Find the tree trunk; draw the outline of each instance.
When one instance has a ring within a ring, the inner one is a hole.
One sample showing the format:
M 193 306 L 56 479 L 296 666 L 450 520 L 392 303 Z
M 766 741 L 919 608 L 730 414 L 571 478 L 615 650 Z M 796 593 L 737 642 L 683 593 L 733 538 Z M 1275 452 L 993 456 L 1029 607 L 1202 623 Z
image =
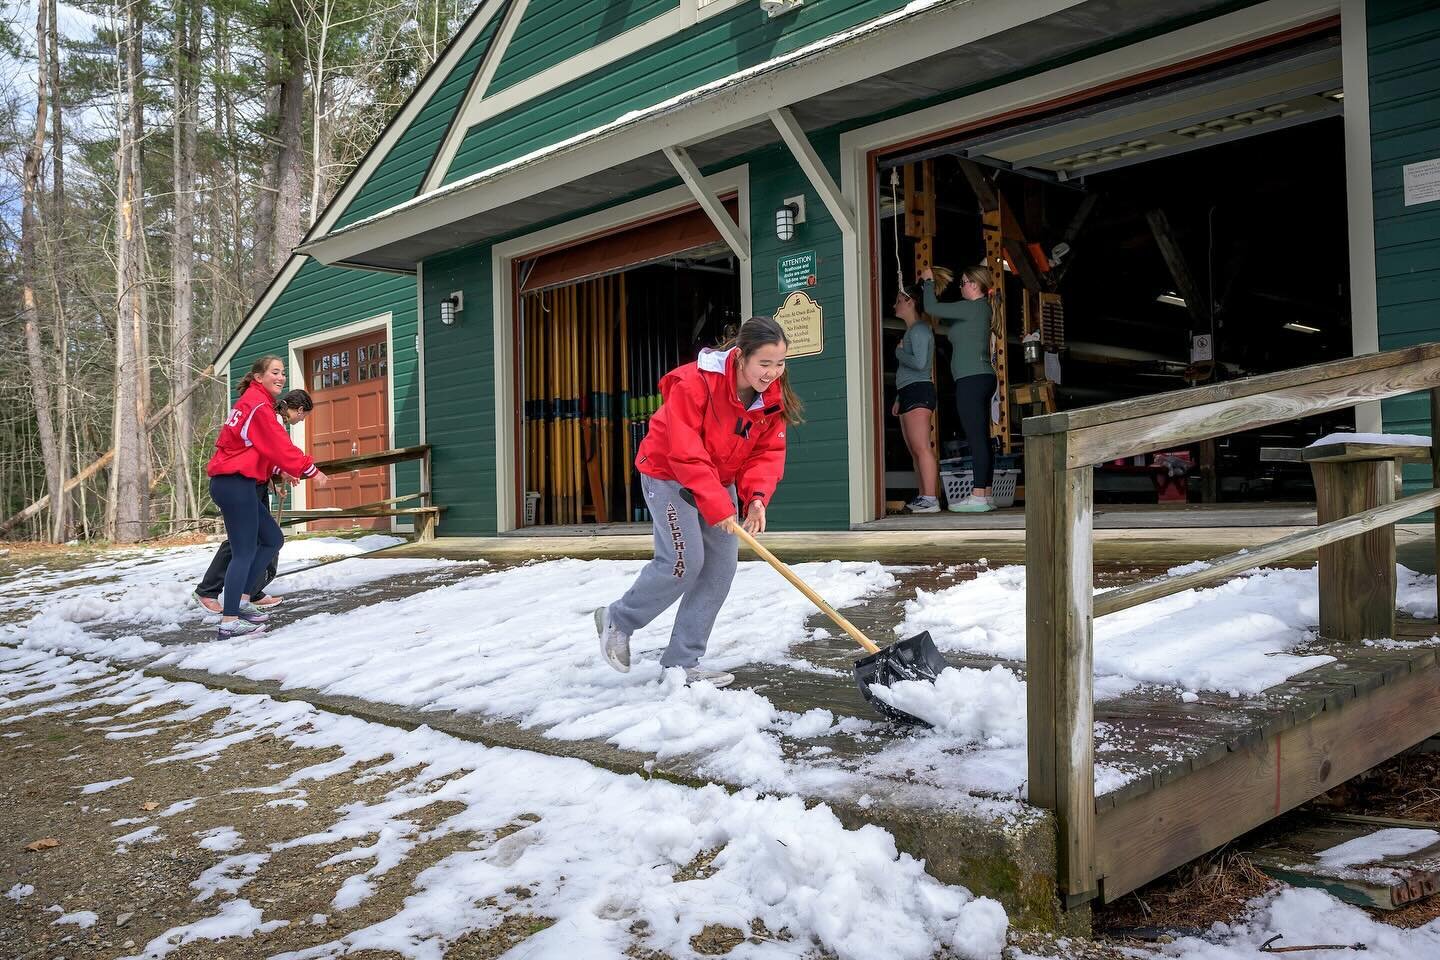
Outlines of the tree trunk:
M 141 95 L 141 37 L 143 25 L 143 0 L 127 0 L 119 71 L 123 95 L 120 99 L 116 236 L 117 266 L 117 322 L 113 435 L 115 454 L 111 485 L 111 502 L 107 510 L 110 538 L 121 543 L 137 542 L 145 537 L 149 520 L 148 441 L 144 431 L 148 378 L 148 335 L 143 292 L 143 219 L 140 141 L 144 131 Z
M 72 464 L 70 446 L 63 435 L 71 415 L 69 340 L 66 299 L 69 286 L 67 275 L 68 258 L 63 253 L 67 246 L 64 147 L 64 137 L 57 0 L 48 0 L 49 18 L 49 67 L 52 104 L 52 188 L 50 236 L 56 254 L 51 257 L 52 294 L 55 317 L 55 344 L 58 389 L 56 425 L 59 434 L 57 472 L 62 482 L 69 476 Z M 71 497 L 63 495 L 51 514 L 52 537 L 57 542 L 68 541 L 73 523 Z
M 303 126 L 305 107 L 305 59 L 302 32 L 296 21 L 292 4 L 289 8 L 284 34 L 283 53 L 284 76 L 280 93 L 280 113 L 278 165 L 274 242 L 270 268 L 265 278 L 266 283 L 288 258 L 302 238 L 301 208 L 304 159 Z
M 193 318 L 194 206 L 196 134 L 198 115 L 199 4 L 193 0 L 176 7 L 174 54 L 175 68 L 174 88 L 176 97 L 173 148 L 175 204 L 172 249 L 172 360 L 174 371 L 173 394 L 184 397 L 178 407 L 173 434 L 172 467 L 173 515 L 198 516 L 199 509 L 192 476 L 190 454 L 193 430 L 193 406 L 188 389 L 193 379 Z
M 272 143 L 261 173 L 256 204 L 250 297 L 252 301 L 259 298 L 273 275 L 275 240 L 275 203 L 278 187 L 280 148 Z M 278 115 L 280 100 L 280 87 L 271 87 L 266 99 L 266 122 Z M 231 143 L 235 147 L 232 112 Z M 235 182 L 237 189 L 240 182 L 237 164 Z M 237 233 L 239 224 L 237 209 L 236 216 Z
M 48 102 L 48 4 L 40 1 L 37 5 L 36 35 L 38 56 L 36 112 L 34 134 L 23 162 L 21 250 L 22 304 L 26 350 L 36 415 L 37 431 L 44 463 L 46 483 L 52 503 L 63 509 L 63 477 L 60 472 L 60 459 L 50 394 L 50 383 L 40 339 L 37 288 L 37 236 L 40 226 L 36 208 L 43 164 Z M 58 536 L 57 525 L 51 524 L 51 540 Z M 63 534 L 63 514 L 58 529 Z

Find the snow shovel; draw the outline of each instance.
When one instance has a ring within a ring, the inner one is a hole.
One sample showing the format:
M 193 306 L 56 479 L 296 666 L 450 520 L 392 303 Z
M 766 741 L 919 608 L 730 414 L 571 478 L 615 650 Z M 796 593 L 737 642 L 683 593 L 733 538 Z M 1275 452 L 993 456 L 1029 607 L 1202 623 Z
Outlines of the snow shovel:
M 948 665 L 937 649 L 928 631 L 912 636 L 882 649 L 819 596 L 812 588 L 737 523 L 734 529 L 740 539 L 801 592 L 869 654 L 854 663 L 855 681 L 864 699 L 875 709 L 887 718 L 901 722 L 930 725 L 928 721 L 894 707 L 873 693 L 871 687 L 875 685 L 889 686 L 901 680 L 915 680 L 933 683 Z

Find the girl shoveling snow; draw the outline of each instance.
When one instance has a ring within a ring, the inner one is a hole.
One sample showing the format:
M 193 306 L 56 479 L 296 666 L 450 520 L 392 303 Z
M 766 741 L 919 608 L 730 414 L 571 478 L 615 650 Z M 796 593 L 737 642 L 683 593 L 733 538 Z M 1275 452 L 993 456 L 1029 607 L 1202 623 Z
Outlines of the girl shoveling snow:
M 634 460 L 654 526 L 655 556 L 620 600 L 593 613 L 604 659 L 617 671 L 630 671 L 630 636 L 679 600 L 680 605 L 661 666 L 684 668 L 688 682 L 708 681 L 720 688 L 733 682 L 734 675 L 697 666 L 734 577 L 738 556 L 739 501 L 745 501 L 743 526 L 754 535 L 765 531 L 767 506 L 784 471 L 786 425 L 800 422 L 804 407 L 791 391 L 785 368 L 788 340 L 779 324 L 768 317 L 753 317 L 743 322 L 731 347 L 702 351 L 697 361 L 674 369 L 659 381 L 662 403 Z

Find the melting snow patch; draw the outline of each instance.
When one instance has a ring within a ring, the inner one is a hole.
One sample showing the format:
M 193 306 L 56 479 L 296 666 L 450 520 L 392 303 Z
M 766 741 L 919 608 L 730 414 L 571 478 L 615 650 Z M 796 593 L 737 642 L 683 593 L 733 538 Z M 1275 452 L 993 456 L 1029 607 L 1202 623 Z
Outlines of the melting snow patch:
M 17 903 L 34 893 L 35 889 L 33 885 L 20 883 L 15 883 L 5 895 L 9 899 Z
M 243 843 L 243 839 L 233 827 L 224 826 L 207 830 L 193 835 L 201 838 L 199 845 L 202 849 L 219 852 L 227 852 L 238 847 Z
M 133 777 L 128 776 L 118 779 L 88 784 L 80 788 L 82 795 L 98 793 L 132 781 Z
M 72 924 L 84 929 L 88 929 L 98 921 L 98 914 L 92 911 L 77 911 L 64 914 L 54 921 L 52 925 Z

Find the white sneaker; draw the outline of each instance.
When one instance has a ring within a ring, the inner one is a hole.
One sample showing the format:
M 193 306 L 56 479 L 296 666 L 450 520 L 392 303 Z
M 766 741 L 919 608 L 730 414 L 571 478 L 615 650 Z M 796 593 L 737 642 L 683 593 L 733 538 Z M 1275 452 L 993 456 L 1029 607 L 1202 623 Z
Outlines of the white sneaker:
M 909 512 L 913 514 L 923 514 L 936 513 L 940 512 L 940 508 L 937 497 L 930 497 L 918 496 L 908 503 L 906 507 Z
M 265 630 L 265 625 L 261 623 L 255 623 L 236 618 L 236 620 L 220 623 L 217 630 L 217 639 L 221 641 L 237 637 L 261 633 Z
M 254 624 L 262 624 L 268 621 L 270 615 L 249 600 L 243 600 L 239 606 L 239 614 L 240 618 Z
M 630 669 L 630 637 L 611 624 L 608 615 L 608 606 L 595 609 L 593 616 L 600 642 L 602 655 L 606 662 L 618 672 L 627 673 Z
M 949 512 L 964 513 L 979 513 L 991 511 L 995 509 L 991 501 L 988 497 L 977 496 L 972 494 L 957 502 L 953 502 L 948 505 Z
M 736 679 L 732 673 L 708 670 L 697 666 L 685 668 L 687 685 L 700 682 L 708 682 L 717 688 L 722 688 L 730 685 Z

